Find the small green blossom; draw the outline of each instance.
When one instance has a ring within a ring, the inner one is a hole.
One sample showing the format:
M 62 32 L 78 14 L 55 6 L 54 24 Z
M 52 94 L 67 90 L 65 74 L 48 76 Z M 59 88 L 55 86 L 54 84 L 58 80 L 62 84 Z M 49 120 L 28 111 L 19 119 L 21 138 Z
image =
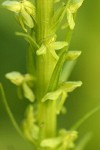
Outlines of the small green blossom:
M 26 98 L 32 102 L 34 101 L 35 97 L 31 88 L 30 87 L 29 82 L 30 84 L 30 80 L 32 82 L 33 81 L 33 77 L 32 76 L 28 74 L 22 75 L 21 73 L 17 72 L 12 72 L 8 73 L 4 76 L 8 79 L 14 84 L 19 87 L 22 87 L 24 96 Z
M 69 150 L 70 148 L 74 148 L 74 142 L 77 138 L 78 133 L 75 131 L 70 131 L 62 130 L 61 132 L 60 130 L 60 135 L 58 137 L 45 139 L 41 142 L 41 147 L 50 148 L 55 148 L 59 150 L 67 150 L 68 149 Z
M 27 26 L 28 28 L 32 28 L 34 27 L 35 15 L 36 12 L 35 7 L 32 3 L 26 0 L 21 1 L 17 2 L 19 1 L 12 1 L 8 0 L 4 2 L 3 1 L 2 6 L 3 6 L 7 9 L 14 12 L 17 18 L 17 19 L 25 32 L 27 32 Z
M 67 7 L 67 18 L 70 29 L 73 30 L 75 26 L 74 15 L 80 7 L 82 4 L 84 0 L 70 0 Z
M 33 142 L 34 140 L 38 140 L 39 136 L 39 128 L 36 124 L 36 122 L 35 118 L 33 105 L 29 105 L 27 108 L 25 116 L 25 120 L 24 118 L 22 125 L 23 127 L 23 132 L 25 136 L 29 141 Z

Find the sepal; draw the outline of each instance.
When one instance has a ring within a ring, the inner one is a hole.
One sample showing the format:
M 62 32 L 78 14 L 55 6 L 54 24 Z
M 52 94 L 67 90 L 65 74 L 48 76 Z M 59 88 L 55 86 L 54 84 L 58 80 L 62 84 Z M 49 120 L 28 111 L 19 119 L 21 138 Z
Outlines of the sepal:
M 34 23 L 32 18 L 28 12 L 27 14 L 27 12 L 23 6 L 22 5 L 21 10 L 20 14 L 22 14 L 20 16 L 23 22 L 27 27 L 32 28 L 34 27 Z
M 32 102 L 35 100 L 35 94 L 34 96 L 32 89 L 27 85 L 28 84 L 24 82 L 22 85 L 24 97 Z
M 11 81 L 11 82 L 17 86 L 19 86 L 23 83 L 24 79 L 24 78 L 20 72 L 17 72 L 16 71 L 8 73 L 4 76 Z
M 52 138 L 44 139 L 40 144 L 41 147 L 44 147 L 47 148 L 45 147 L 50 148 L 55 148 L 59 146 L 61 142 L 62 138 L 61 140 L 61 137 L 54 137 L 56 138 Z
M 47 93 L 42 99 L 41 102 L 44 102 L 48 100 L 57 100 L 61 94 L 63 92 L 61 90 L 57 90 L 57 91 Z
M 71 82 L 66 82 L 61 84 L 59 88 L 59 89 L 68 93 L 69 92 L 71 92 L 76 89 L 76 88 L 81 86 L 82 84 L 82 82 L 80 81 L 73 81 L 75 82 L 71 81 L 73 82 L 69 81 Z
M 70 9 L 71 13 L 75 13 L 81 6 L 84 0 L 70 0 L 68 4 L 68 8 Z
M 12 1 L 8 0 L 6 2 L 5 0 L 2 4 L 2 6 L 11 11 L 16 12 L 14 13 L 19 13 L 21 9 L 21 5 L 20 2 L 16 1 Z
M 29 1 L 25 0 L 24 3 L 23 3 L 27 13 L 31 15 L 35 22 L 36 22 L 36 7 L 33 5 L 35 4 L 33 4 Z
M 54 43 L 54 48 L 55 50 L 59 50 L 69 45 L 68 44 L 66 41 L 58 41 Z
M 69 9 L 67 9 L 67 16 L 68 24 L 71 30 L 73 30 L 75 26 L 74 18 L 73 15 Z

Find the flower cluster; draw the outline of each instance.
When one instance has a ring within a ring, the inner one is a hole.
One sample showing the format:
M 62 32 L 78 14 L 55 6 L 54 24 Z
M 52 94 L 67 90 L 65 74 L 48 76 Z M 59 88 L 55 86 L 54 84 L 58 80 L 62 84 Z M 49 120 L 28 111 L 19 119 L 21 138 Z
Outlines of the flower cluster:
M 69 0 L 65 3 L 58 0 L 38 0 L 31 2 L 27 0 L 18 1 L 14 1 L 6 0 L 2 5 L 7 9 L 15 13 L 15 15 L 22 28 L 26 32 L 22 33 L 17 32 L 16 35 L 22 36 L 29 44 L 29 49 L 27 55 L 27 60 L 28 66 L 26 75 L 16 71 L 12 72 L 6 74 L 6 78 L 12 82 L 13 84 L 17 86 L 19 99 L 23 97 L 29 100 L 29 104 L 26 110 L 25 117 L 22 123 L 22 133 L 27 139 L 29 141 L 36 146 L 36 149 L 57 150 L 69 150 L 75 147 L 74 143 L 78 136 L 78 133 L 74 130 L 68 131 L 64 129 L 57 131 L 56 126 L 57 117 L 61 112 L 65 112 L 64 105 L 69 93 L 82 85 L 82 81 L 67 81 L 70 74 L 71 70 L 75 63 L 77 58 L 81 55 L 81 51 L 68 51 L 71 34 L 75 26 L 75 15 L 78 10 L 82 4 L 84 0 Z M 64 28 L 65 26 L 65 32 L 67 28 L 66 38 L 60 40 L 57 34 L 57 29 L 61 30 L 63 22 L 65 23 Z M 58 6 L 56 11 L 53 6 L 54 5 L 55 7 L 56 3 Z

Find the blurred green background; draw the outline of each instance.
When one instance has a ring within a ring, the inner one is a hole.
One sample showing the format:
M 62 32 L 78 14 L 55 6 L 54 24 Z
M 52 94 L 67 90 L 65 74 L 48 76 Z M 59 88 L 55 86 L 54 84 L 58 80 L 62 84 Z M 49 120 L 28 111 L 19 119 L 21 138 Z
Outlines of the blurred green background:
M 76 27 L 74 31 L 70 47 L 70 49 L 74 50 L 82 50 L 82 54 L 73 70 L 69 80 L 83 80 L 83 86 L 72 93 L 70 95 L 66 105 L 67 105 L 68 112 L 65 116 L 59 117 L 59 127 L 64 127 L 68 128 L 86 113 L 92 109 L 100 104 L 100 0 L 85 0 L 83 5 L 80 10 L 77 17 L 76 23 Z M 20 29 L 16 22 L 12 13 L 5 10 L 0 7 L 0 81 L 3 83 L 9 104 L 16 118 L 19 123 L 23 117 L 23 113 L 27 105 L 27 101 L 21 101 L 16 98 L 16 88 L 7 81 L 4 77 L 5 73 L 16 70 L 24 73 L 26 72 L 25 63 L 26 56 L 25 55 L 27 45 L 23 39 L 15 36 L 15 31 L 20 31 Z M 4 107 L 0 99 L 0 150 L 28 150 L 26 149 L 32 150 L 32 146 L 21 138 L 13 127 L 8 117 Z M 100 111 L 95 114 L 82 125 L 79 129 L 79 137 L 83 136 L 86 132 L 93 132 L 93 137 L 84 150 L 100 150 Z M 0 0 L 0 3 L 2 3 L 2 0 Z

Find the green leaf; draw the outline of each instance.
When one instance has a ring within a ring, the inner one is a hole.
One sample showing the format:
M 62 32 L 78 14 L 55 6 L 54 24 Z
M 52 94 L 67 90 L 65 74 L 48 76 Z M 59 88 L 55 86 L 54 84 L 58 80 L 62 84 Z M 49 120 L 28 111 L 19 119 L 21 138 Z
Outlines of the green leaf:
M 41 147 L 56 148 L 58 146 L 59 146 L 60 143 L 61 145 L 62 139 L 61 137 L 54 137 L 56 138 L 52 138 L 44 139 L 40 144 Z
M 54 91 L 56 88 L 58 84 L 59 80 L 63 65 L 64 65 L 65 61 L 73 60 L 77 58 L 81 53 L 80 51 L 69 51 L 71 52 L 66 52 L 62 53 L 57 63 L 52 75 L 50 81 L 48 89 L 48 91 Z
M 68 43 L 64 41 L 58 41 L 54 43 L 54 49 L 57 50 L 61 49 L 69 45 L 68 44 Z
M 68 93 L 69 92 L 71 92 L 76 89 L 76 88 L 81 86 L 82 84 L 82 82 L 81 81 L 77 81 L 75 82 L 66 82 L 60 85 L 59 89 Z
M 76 51 L 77 52 L 71 51 L 73 52 L 66 52 L 62 53 L 57 63 L 52 75 L 50 81 L 48 89 L 48 91 L 54 91 L 56 88 L 59 82 L 60 76 L 62 69 L 63 66 L 66 60 L 67 60 L 67 61 L 76 59 L 80 54 L 82 52 L 78 51 L 80 52 Z
M 57 87 L 59 80 L 60 75 L 62 68 L 63 65 L 66 59 L 67 53 L 65 52 L 62 54 L 61 55 L 57 63 L 52 75 L 50 81 L 48 89 L 48 91 L 54 91 Z
M 4 7 L 7 9 L 16 13 L 19 13 L 21 9 L 21 5 L 20 2 L 16 1 L 12 1 L 6 0 L 8 1 L 3 2 L 2 5 Z
M 24 97 L 28 99 L 30 102 L 34 102 L 35 98 L 35 97 L 31 88 L 24 82 L 22 85 L 23 90 L 24 94 Z
M 63 82 L 67 81 L 70 74 L 71 74 L 72 70 L 76 63 L 76 59 L 80 56 L 81 52 L 82 51 L 70 51 L 67 53 L 66 60 L 67 60 L 64 65 L 62 69 L 62 71 L 60 77 L 59 83 L 60 81 L 60 83 Z
M 72 60 L 74 61 L 69 61 L 65 62 L 64 67 L 63 65 L 62 71 L 60 76 L 59 83 L 66 82 L 68 79 L 70 75 L 71 74 L 74 67 L 76 63 L 76 60 Z
M 24 79 L 23 75 L 20 73 L 15 71 L 13 72 L 8 73 L 4 76 L 8 79 L 14 84 L 18 86 L 21 85 Z
M 37 55 L 42 55 L 46 54 L 46 47 L 43 43 L 41 46 L 36 52 Z

